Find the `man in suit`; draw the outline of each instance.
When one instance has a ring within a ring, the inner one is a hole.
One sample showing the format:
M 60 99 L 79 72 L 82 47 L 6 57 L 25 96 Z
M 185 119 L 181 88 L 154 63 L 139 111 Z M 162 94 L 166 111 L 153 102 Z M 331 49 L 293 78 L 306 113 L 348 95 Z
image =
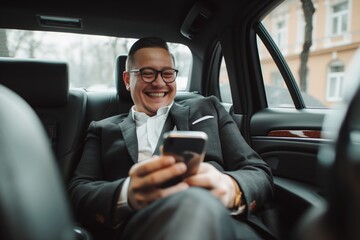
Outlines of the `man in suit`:
M 189 99 L 175 104 L 177 70 L 172 56 L 165 41 L 154 37 L 140 39 L 131 47 L 123 77 L 126 88 L 131 94 L 134 105 L 128 114 L 116 116 L 90 123 L 82 157 L 75 174 L 69 185 L 70 196 L 78 219 L 99 239 L 265 239 L 271 239 L 271 235 L 258 217 L 264 205 L 273 195 L 273 181 L 270 168 L 246 143 L 236 125 L 229 114 L 215 96 L 196 99 Z M 208 142 L 204 161 L 196 174 L 168 187 L 163 187 L 164 183 L 185 173 L 187 165 L 175 161 L 174 157 L 158 154 L 163 132 L 174 129 L 179 130 L 202 131 L 208 135 Z

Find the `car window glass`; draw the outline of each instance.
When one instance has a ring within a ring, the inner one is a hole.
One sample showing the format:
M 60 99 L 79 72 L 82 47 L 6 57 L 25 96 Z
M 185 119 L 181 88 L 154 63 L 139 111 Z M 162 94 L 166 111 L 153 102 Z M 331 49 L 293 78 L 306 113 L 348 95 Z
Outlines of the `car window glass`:
M 102 90 L 115 89 L 115 69 L 116 57 L 120 55 L 126 55 L 130 47 L 137 39 L 78 34 L 47 32 L 6 29 L 0 29 L 0 57 L 27 58 L 43 59 L 64 61 L 69 64 L 69 72 L 70 86 L 84 88 L 90 91 L 97 91 Z M 188 47 L 181 44 L 169 43 L 169 47 L 175 58 L 176 68 L 179 70 L 176 82 L 178 91 L 183 91 L 187 89 L 189 72 L 192 61 L 191 53 Z
M 339 104 L 343 99 L 344 76 L 350 60 L 353 56 L 357 48 L 360 48 L 360 20 L 358 15 L 354 10 L 360 8 L 360 1 L 354 0 L 290 0 L 284 2 L 268 14 L 262 21 L 262 23 L 271 36 L 284 57 L 297 83 L 303 97 L 306 107 L 311 108 L 330 108 Z M 276 107 L 288 106 L 288 98 L 278 99 L 275 100 L 273 91 L 268 88 L 275 88 L 277 92 L 279 86 L 285 86 L 277 68 L 264 46 L 258 40 L 260 58 L 264 82 L 266 90 L 267 100 L 270 107 L 278 106 Z M 284 99 L 286 103 L 281 103 Z M 303 1 L 306 5 L 302 5 Z
M 232 97 L 230 87 L 229 79 L 226 67 L 226 63 L 225 62 L 224 57 L 222 57 L 221 62 L 219 76 L 219 80 L 220 94 L 222 102 L 228 103 L 232 103 Z
M 262 50 L 260 50 L 260 59 L 265 91 L 268 107 L 286 107 L 295 108 L 294 104 L 288 89 L 282 76 L 273 59 L 262 42 L 259 38 L 257 38 L 258 44 L 258 48 Z

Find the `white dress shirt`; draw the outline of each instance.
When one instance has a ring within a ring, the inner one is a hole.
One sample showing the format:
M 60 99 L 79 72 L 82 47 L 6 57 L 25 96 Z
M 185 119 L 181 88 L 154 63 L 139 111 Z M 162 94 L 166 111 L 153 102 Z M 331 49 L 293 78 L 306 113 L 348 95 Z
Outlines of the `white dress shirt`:
M 132 117 L 136 124 L 136 130 L 138 145 L 138 162 L 150 159 L 152 157 L 157 145 L 159 138 L 168 115 L 170 109 L 173 104 L 173 101 L 170 105 L 163 107 L 159 108 L 156 115 L 152 116 L 149 116 L 142 112 L 136 111 L 134 105 L 131 110 Z M 118 207 L 128 207 L 127 196 L 128 189 L 129 183 L 130 178 L 128 176 L 122 187 L 118 203 Z
M 150 159 L 153 155 L 159 139 L 170 109 L 173 104 L 172 102 L 169 106 L 162 107 L 158 109 L 157 114 L 153 116 L 149 116 L 142 112 L 136 111 L 134 105 L 131 110 L 132 117 L 136 124 L 136 131 L 138 143 L 138 162 L 144 161 Z M 130 208 L 128 204 L 128 199 L 127 195 L 129 184 L 130 179 L 131 178 L 127 177 L 123 185 L 117 205 L 118 208 Z M 237 215 L 245 211 L 245 205 L 242 205 L 237 209 L 230 212 L 231 215 Z M 209 118 L 213 118 L 213 116 L 206 116 L 193 123 L 194 124 L 201 121 Z
M 159 108 L 156 115 L 151 117 L 142 112 L 137 112 L 132 106 L 131 112 L 134 120 L 136 124 L 136 129 L 138 144 L 138 162 L 140 162 L 151 158 L 154 152 L 161 133 L 167 117 L 171 105 L 169 106 Z

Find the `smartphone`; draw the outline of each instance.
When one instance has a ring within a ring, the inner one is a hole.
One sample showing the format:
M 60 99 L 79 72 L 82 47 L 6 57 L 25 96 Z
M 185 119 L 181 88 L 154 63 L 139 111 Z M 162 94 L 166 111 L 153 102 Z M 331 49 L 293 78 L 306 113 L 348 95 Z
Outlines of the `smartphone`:
M 187 177 L 195 174 L 198 170 L 200 163 L 204 160 L 205 154 L 206 145 L 208 140 L 208 136 L 205 132 L 197 131 L 171 131 L 163 134 L 163 142 L 162 155 L 170 155 L 174 156 L 177 162 L 184 162 L 187 166 L 187 170 L 185 174 L 180 178 L 174 180 L 169 183 L 165 184 L 166 187 L 177 182 L 181 181 L 181 178 Z

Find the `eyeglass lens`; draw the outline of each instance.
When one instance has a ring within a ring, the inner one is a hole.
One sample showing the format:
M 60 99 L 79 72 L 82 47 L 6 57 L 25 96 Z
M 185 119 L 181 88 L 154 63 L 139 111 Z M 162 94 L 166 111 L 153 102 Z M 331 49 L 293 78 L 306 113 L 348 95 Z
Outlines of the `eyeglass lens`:
M 159 71 L 152 69 L 141 69 L 140 72 L 142 79 L 146 82 L 150 82 L 155 81 L 155 80 L 160 72 L 160 74 L 164 82 L 170 83 L 174 81 L 175 81 L 176 75 L 177 75 L 177 71 L 173 69 L 167 69 L 160 71 Z

